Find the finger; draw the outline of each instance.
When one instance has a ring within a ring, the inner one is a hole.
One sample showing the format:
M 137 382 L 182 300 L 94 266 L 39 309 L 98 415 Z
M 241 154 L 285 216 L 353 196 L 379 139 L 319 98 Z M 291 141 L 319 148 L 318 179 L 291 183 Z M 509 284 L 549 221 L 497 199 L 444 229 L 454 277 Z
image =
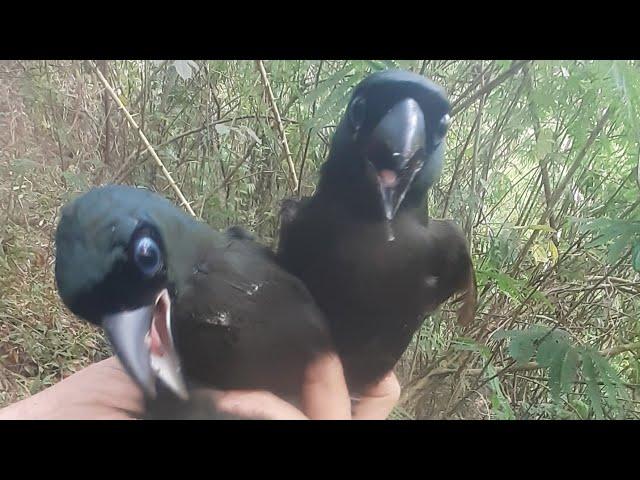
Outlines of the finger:
M 100 404 L 106 407 L 138 418 L 144 414 L 145 407 L 143 392 L 135 382 L 129 376 L 120 362 L 115 356 L 95 364 L 85 370 L 91 369 L 88 373 L 92 375 L 93 394 L 97 397 Z
M 112 357 L 81 370 L 48 388 L 3 410 L 0 414 L 0 418 L 15 419 L 57 419 L 61 420 L 102 419 L 128 419 L 139 416 L 145 410 L 142 393 L 124 371 L 116 358 Z
M 342 365 L 338 356 L 332 352 L 320 356 L 307 368 L 302 388 L 302 403 L 304 411 L 310 419 L 351 419 L 351 407 L 349 394 L 345 379 Z
M 389 372 L 381 381 L 365 390 L 361 398 L 353 408 L 353 419 L 362 420 L 383 420 L 387 418 L 400 398 L 401 388 L 396 376 L 393 372 Z
M 306 420 L 308 419 L 302 412 L 283 400 L 269 392 L 263 391 L 228 391 L 224 392 L 212 392 L 212 398 L 215 405 L 220 411 L 244 418 L 251 419 L 280 420 Z

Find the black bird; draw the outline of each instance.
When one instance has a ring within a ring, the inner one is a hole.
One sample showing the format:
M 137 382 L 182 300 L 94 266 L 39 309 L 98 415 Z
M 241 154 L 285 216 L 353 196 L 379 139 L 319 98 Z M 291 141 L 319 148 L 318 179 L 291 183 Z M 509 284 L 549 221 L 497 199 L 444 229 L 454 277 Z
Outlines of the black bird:
M 332 349 L 322 314 L 301 282 L 278 266 L 273 252 L 256 242 L 242 228 L 233 228 L 222 234 L 188 216 L 164 198 L 147 190 L 115 185 L 93 189 L 63 208 L 56 235 L 56 280 L 61 299 L 75 315 L 104 328 L 115 351 L 129 373 L 154 403 L 158 417 L 181 408 L 188 417 L 190 407 L 197 409 L 196 416 L 212 415 L 196 397 L 183 404 L 165 393 L 171 391 L 185 401 L 190 391 L 201 386 L 223 389 L 267 389 L 287 399 L 298 399 L 305 368 L 317 355 Z
M 453 222 L 429 219 L 426 212 L 426 194 L 441 172 L 450 105 L 443 89 L 419 75 L 403 71 L 386 71 L 370 75 L 355 88 L 343 118 L 337 128 L 314 196 L 299 200 L 285 200 L 282 207 L 278 259 L 285 268 L 303 281 L 324 313 L 343 363 L 350 388 L 357 390 L 379 379 L 393 368 L 426 315 L 458 292 L 465 298 L 458 319 L 463 323 L 470 321 L 475 312 L 476 290 L 472 261 L 464 234 Z

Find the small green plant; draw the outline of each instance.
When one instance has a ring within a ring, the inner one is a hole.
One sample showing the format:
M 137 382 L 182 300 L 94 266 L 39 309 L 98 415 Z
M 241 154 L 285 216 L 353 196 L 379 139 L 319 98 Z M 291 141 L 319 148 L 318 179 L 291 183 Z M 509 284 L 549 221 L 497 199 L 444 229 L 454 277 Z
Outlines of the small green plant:
M 548 327 L 535 325 L 523 330 L 499 330 L 493 334 L 493 340 L 510 339 L 508 352 L 518 365 L 522 365 L 534 359 L 538 366 L 548 371 L 548 384 L 553 402 L 557 404 L 561 403 L 561 395 L 571 393 L 576 385 L 576 380 L 579 372 L 585 387 L 584 392 L 596 418 L 601 419 L 606 417 L 619 418 L 624 417 L 624 411 L 618 399 L 620 397 L 624 398 L 626 393 L 622 379 L 608 360 L 596 350 L 590 347 L 573 345 L 569 334 L 561 329 L 552 329 Z

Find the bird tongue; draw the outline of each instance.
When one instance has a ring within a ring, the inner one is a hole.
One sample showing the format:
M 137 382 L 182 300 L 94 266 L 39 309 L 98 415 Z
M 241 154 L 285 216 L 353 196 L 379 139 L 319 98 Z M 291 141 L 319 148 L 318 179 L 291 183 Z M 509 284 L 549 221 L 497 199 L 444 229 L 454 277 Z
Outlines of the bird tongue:
M 155 321 L 158 317 L 158 311 L 154 316 L 149 334 L 149 348 L 152 355 L 160 357 L 164 356 L 166 352 L 165 345 L 168 345 L 166 327 L 166 323 L 163 321 Z
M 395 196 L 396 195 L 395 188 L 398 183 L 398 178 L 396 173 L 391 170 L 383 169 L 378 172 L 378 182 L 381 196 L 382 204 L 387 220 L 392 220 L 394 212 Z
M 188 396 L 185 385 L 181 374 L 181 370 L 179 360 L 175 348 L 171 332 L 171 300 L 166 289 L 157 297 L 153 320 L 149 331 L 148 342 L 152 367 L 158 377 L 177 394 L 185 400 Z
M 385 188 L 392 188 L 396 186 L 398 182 L 398 178 L 397 175 L 393 170 L 384 169 L 378 172 L 378 177 L 380 185 Z

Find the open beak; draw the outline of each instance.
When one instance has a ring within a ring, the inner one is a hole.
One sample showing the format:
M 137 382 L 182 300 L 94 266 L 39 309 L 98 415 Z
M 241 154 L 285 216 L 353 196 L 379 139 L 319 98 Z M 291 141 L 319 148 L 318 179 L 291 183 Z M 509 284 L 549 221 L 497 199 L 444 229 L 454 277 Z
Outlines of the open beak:
M 386 217 L 389 221 L 394 217 L 415 177 L 424 165 L 426 152 L 426 132 L 424 115 L 418 103 L 413 98 L 407 98 L 396 104 L 380 121 L 373 131 L 368 146 L 369 171 L 370 175 L 375 176 L 379 188 L 381 203 Z
M 152 398 L 156 397 L 155 377 L 159 378 L 180 398 L 187 399 L 188 395 L 182 374 L 171 331 L 171 301 L 166 288 L 157 297 L 154 305 L 146 306 L 135 310 L 122 312 L 105 316 L 102 323 L 111 344 L 120 360 L 129 374 L 143 390 L 146 394 Z

